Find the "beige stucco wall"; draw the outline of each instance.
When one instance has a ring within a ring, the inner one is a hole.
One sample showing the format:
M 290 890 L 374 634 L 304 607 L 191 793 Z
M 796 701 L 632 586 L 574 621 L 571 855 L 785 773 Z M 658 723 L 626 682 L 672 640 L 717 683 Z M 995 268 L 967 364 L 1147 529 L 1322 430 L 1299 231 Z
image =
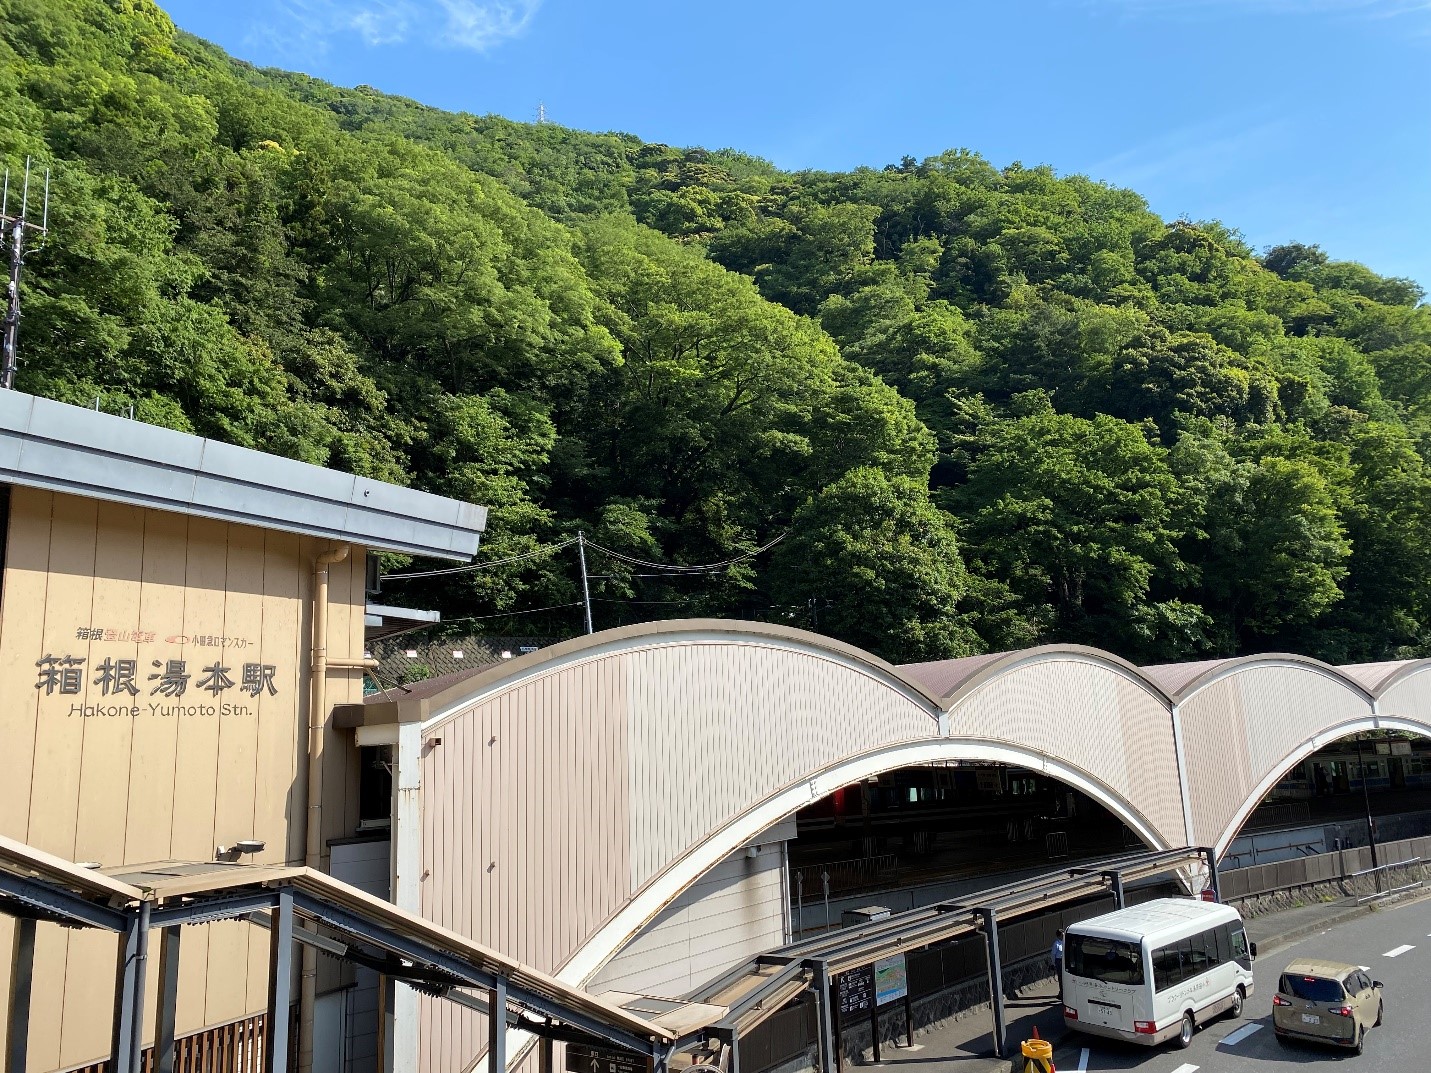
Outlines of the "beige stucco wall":
M 210 860 L 217 845 L 252 838 L 267 842 L 252 863 L 302 863 L 312 564 L 319 543 L 296 535 L 14 487 L 0 610 L 0 832 L 62 857 L 110 866 L 168 860 Z M 41 1070 L 77 1066 L 107 1053 L 116 942 L 110 935 L 39 926 L 30 1067 Z M 227 923 L 185 930 L 178 1015 L 180 1033 L 244 1016 L 266 1005 L 267 934 L 244 924 Z M 337 659 L 362 655 L 364 592 L 361 548 L 330 570 L 329 653 Z M 332 733 L 324 798 L 325 838 L 347 834 L 355 822 L 358 774 L 350 735 Z M 78 693 L 50 681 L 38 661 L 50 656 L 82 660 Z M 106 691 L 99 679 L 104 661 L 134 661 L 136 693 Z M 184 660 L 189 678 L 182 698 L 152 694 L 169 660 Z M 335 670 L 329 677 L 329 700 L 335 703 L 361 698 L 361 673 Z M 272 687 L 252 697 L 243 687 L 244 664 L 273 668 Z M 199 687 L 215 660 L 234 684 L 215 694 Z M 0 949 L 9 949 L 10 924 L 0 918 Z M 96 705 L 106 714 L 81 714 Z

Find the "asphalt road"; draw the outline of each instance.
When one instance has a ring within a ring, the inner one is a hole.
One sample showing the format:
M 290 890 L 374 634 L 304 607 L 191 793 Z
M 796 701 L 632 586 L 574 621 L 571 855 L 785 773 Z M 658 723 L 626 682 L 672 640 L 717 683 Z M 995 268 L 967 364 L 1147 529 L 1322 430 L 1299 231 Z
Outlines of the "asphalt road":
M 1323 933 L 1259 957 L 1254 966 L 1255 991 L 1241 1020 L 1220 1019 L 1200 1030 L 1187 1050 L 1167 1046 L 1153 1050 L 1074 1034 L 1056 1051 L 1055 1060 L 1060 1073 L 1076 1070 L 1138 1070 L 1147 1073 L 1241 1073 L 1348 1063 L 1368 1070 L 1431 1069 L 1431 937 L 1431 899 L 1424 899 L 1363 915 Z M 1370 976 L 1385 983 L 1385 1024 L 1367 1033 L 1363 1057 L 1332 1048 L 1298 1044 L 1284 1046 L 1275 1039 L 1271 1026 L 1271 999 L 1281 972 L 1295 957 L 1314 956 L 1368 967 Z

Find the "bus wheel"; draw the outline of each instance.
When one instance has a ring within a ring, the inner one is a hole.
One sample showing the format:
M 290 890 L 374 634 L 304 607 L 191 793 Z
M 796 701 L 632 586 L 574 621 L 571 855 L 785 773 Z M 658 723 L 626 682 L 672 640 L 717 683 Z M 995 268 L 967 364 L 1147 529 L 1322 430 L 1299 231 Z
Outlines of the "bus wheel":
M 1191 1044 L 1195 1029 L 1194 1021 L 1191 1012 L 1184 1014 L 1177 1039 L 1177 1044 L 1179 1048 L 1187 1048 Z
M 1243 988 L 1239 985 L 1235 992 L 1230 1012 L 1232 1019 L 1237 1019 L 1242 1016 L 1245 1002 L 1245 994 Z

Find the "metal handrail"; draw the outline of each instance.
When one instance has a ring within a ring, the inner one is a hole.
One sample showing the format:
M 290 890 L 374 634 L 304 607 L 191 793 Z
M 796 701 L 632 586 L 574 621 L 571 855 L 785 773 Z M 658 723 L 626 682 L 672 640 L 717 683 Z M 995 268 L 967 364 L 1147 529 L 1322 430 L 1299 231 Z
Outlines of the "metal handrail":
M 1418 863 L 1422 861 L 1422 857 L 1415 857 L 1399 862 L 1386 864 L 1360 871 L 1347 874 L 1346 878 L 1352 879 L 1382 871 Z

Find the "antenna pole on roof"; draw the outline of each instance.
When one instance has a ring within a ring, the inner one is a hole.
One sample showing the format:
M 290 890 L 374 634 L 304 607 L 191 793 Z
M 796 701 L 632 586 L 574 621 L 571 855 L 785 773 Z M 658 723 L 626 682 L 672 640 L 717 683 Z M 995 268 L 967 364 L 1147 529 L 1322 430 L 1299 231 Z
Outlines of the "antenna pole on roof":
M 10 269 L 8 278 L 3 329 L 3 348 L 0 352 L 0 389 L 12 389 L 18 364 L 17 343 L 20 309 L 19 284 L 24 261 L 25 244 L 30 231 L 42 236 L 47 233 L 49 200 L 50 172 L 46 169 L 41 223 L 35 224 L 27 219 L 31 160 L 27 156 L 22 186 L 20 212 L 13 216 L 8 211 L 9 169 L 4 170 L 3 191 L 0 195 L 0 244 L 4 244 L 8 237 Z

